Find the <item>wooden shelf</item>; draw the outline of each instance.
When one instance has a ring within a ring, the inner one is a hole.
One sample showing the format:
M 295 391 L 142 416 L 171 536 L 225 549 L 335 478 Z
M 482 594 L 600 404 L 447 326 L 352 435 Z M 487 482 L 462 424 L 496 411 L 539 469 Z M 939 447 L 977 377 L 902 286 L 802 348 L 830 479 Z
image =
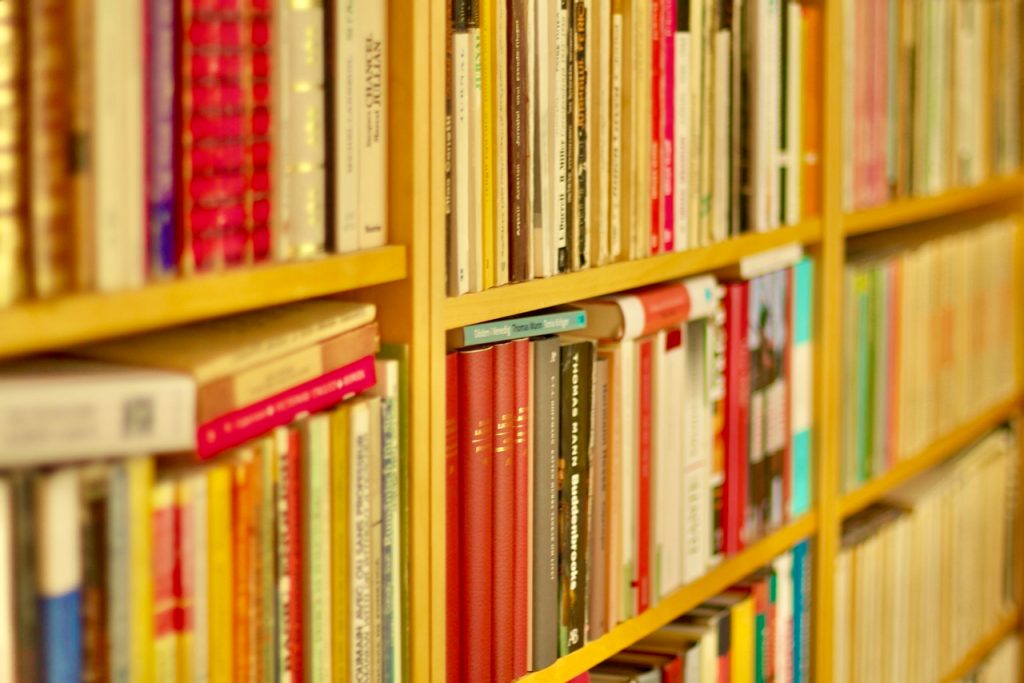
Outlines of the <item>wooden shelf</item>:
M 911 479 L 935 466 L 968 446 L 996 426 L 1010 418 L 1020 404 L 1021 398 L 1017 396 L 997 404 L 933 442 L 917 455 L 899 462 L 890 470 L 866 483 L 858 489 L 842 497 L 839 506 L 841 518 L 845 519 L 862 510 Z
M 952 683 L 961 679 L 970 673 L 991 654 L 994 649 L 1009 635 L 1015 631 L 1020 621 L 1020 609 L 1015 609 L 1004 617 L 985 637 L 976 644 L 956 666 L 941 679 L 942 683 Z
M 49 300 L 29 301 L 0 311 L 0 358 L 52 350 L 87 342 L 135 333 L 327 295 L 403 279 L 406 275 L 406 250 L 402 245 L 382 248 L 300 262 L 264 265 L 152 284 L 140 289 L 113 293 L 81 293 Z
M 933 197 L 902 200 L 875 208 L 861 210 L 845 214 L 843 222 L 845 234 L 849 236 L 876 232 L 958 213 L 1002 201 L 1019 198 L 1024 190 L 1024 173 L 994 179 L 973 188 L 959 189 Z
M 821 240 L 821 223 L 817 219 L 767 233 L 749 234 L 707 247 L 620 263 L 558 276 L 498 287 L 483 292 L 447 298 L 444 308 L 444 328 L 450 329 L 625 290 L 715 270 L 737 264 L 746 257 L 790 243 L 813 244 Z
M 679 589 L 640 615 L 620 624 L 598 639 L 587 644 L 579 650 L 559 659 L 551 666 L 519 679 L 521 683 L 537 683 L 541 681 L 566 681 L 584 672 L 650 634 L 773 561 L 777 556 L 817 532 L 817 513 L 813 511 L 798 520 L 754 544 L 739 554 L 726 560 L 703 577 Z

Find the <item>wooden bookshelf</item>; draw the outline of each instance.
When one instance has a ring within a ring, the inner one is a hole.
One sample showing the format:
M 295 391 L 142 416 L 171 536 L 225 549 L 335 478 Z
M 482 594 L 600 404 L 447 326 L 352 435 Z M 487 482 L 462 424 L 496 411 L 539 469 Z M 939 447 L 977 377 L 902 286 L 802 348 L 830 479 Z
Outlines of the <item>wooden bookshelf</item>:
M 1013 610 L 1002 619 L 993 629 L 974 645 L 958 664 L 941 679 L 941 683 L 955 683 L 970 673 L 991 654 L 994 649 L 1008 636 L 1018 629 L 1021 623 L 1020 616 L 1020 608 Z
M 851 236 L 876 232 L 968 211 L 1008 200 L 1019 199 L 1024 189 L 1024 174 L 1017 174 L 994 179 L 975 187 L 955 190 L 933 197 L 902 200 L 878 207 L 851 212 L 844 216 L 844 233 Z
M 262 265 L 152 284 L 139 289 L 113 293 L 80 293 L 47 300 L 31 301 L 0 311 L 0 357 L 42 352 L 102 339 L 125 335 L 317 297 L 331 295 L 403 279 L 406 275 L 406 249 L 400 245 L 300 262 Z
M 934 441 L 918 454 L 899 462 L 891 469 L 868 482 L 856 490 L 842 497 L 839 504 L 840 516 L 845 519 L 862 510 L 911 479 L 945 461 L 1018 412 L 1021 400 L 1020 396 L 1015 396 L 990 408 Z
M 447 298 L 444 304 L 444 322 L 446 329 L 450 329 L 625 290 L 721 269 L 739 264 L 743 259 L 777 247 L 795 243 L 806 246 L 818 243 L 821 238 L 821 222 L 816 219 L 772 232 L 744 235 L 712 246 L 614 264 L 548 278 L 494 288 L 483 292 Z
M 643 613 L 618 625 L 597 640 L 588 643 L 579 650 L 559 659 L 551 666 L 519 679 L 520 683 L 538 683 L 542 681 L 566 681 L 588 670 L 605 659 L 638 641 L 759 569 L 771 563 L 777 556 L 816 533 L 818 520 L 817 513 L 813 511 L 754 544 L 740 553 L 728 559 L 701 578 L 677 590 Z

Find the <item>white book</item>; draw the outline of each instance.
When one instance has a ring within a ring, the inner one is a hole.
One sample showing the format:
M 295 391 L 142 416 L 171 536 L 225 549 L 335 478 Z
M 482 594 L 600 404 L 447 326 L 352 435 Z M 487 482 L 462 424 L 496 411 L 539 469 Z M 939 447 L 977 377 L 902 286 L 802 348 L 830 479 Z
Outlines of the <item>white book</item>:
M 142 286 L 145 278 L 146 248 L 141 222 L 146 214 L 144 184 L 145 174 L 144 153 L 146 148 L 143 129 L 144 113 L 144 47 L 142 4 L 131 0 L 111 0 L 94 4 L 92 18 L 93 92 L 91 121 L 94 127 L 91 151 L 93 168 L 93 223 L 96 232 L 94 245 L 96 288 L 105 292 Z
M 714 98 L 712 165 L 713 171 L 711 219 L 711 235 L 713 242 L 725 241 L 729 234 L 729 209 L 731 198 L 730 173 L 730 127 L 724 123 L 731 120 L 730 110 L 731 90 L 731 30 L 716 28 L 714 35 L 714 82 L 713 86 Z
M 802 78 L 803 71 L 802 38 L 802 13 L 800 1 L 790 0 L 786 5 L 787 39 L 787 67 L 785 95 L 787 116 L 785 121 L 787 146 L 785 151 L 786 183 L 784 190 L 785 194 L 785 215 L 781 217 L 784 224 L 793 225 L 799 223 L 801 217 L 802 195 L 801 181 L 802 125 L 803 113 L 802 100 L 804 89 Z
M 596 133 L 596 138 L 592 138 L 594 151 L 591 157 L 591 172 L 593 179 L 591 190 L 592 204 L 591 219 L 595 227 L 593 233 L 595 238 L 594 265 L 603 265 L 609 262 L 610 247 L 609 242 L 610 179 L 609 172 L 611 149 L 610 131 L 611 127 L 610 117 L 612 104 L 611 93 L 611 0 L 593 0 L 591 47 L 588 53 L 590 61 L 588 70 L 595 85 L 591 90 L 593 97 L 590 110 L 593 114 L 592 135 Z
M 673 222 L 675 230 L 674 243 L 674 251 L 684 251 L 690 247 L 689 236 L 691 164 L 691 141 L 692 137 L 691 120 L 691 31 L 676 31 L 674 38 L 674 63 L 675 83 L 673 101 L 674 120 L 673 127 L 675 137 L 673 149 Z
M 553 67 L 551 27 L 553 23 L 554 4 L 536 0 L 530 0 L 529 9 L 529 85 L 531 89 L 531 170 L 532 250 L 531 257 L 534 277 L 548 277 L 554 274 L 554 228 L 551 211 L 553 206 L 553 165 L 552 161 L 553 121 L 551 71 Z
M 370 553 L 369 562 L 370 590 L 371 668 L 372 681 L 380 681 L 383 677 L 382 624 L 382 576 L 383 543 L 382 502 L 381 403 L 379 398 L 372 398 L 368 400 L 369 414 L 369 507 Z
M 683 505 L 681 513 L 682 577 L 683 583 L 690 583 L 704 574 L 707 568 L 712 529 L 709 522 L 711 506 L 709 477 L 711 450 L 707 441 L 702 417 L 711 407 L 705 402 L 706 354 L 705 321 L 696 321 L 686 324 L 685 383 L 680 404 L 682 411 L 680 417 L 683 433 L 683 443 L 680 455 L 682 462 L 681 498 Z
M 553 74 L 552 91 L 554 118 L 552 124 L 554 143 L 551 151 L 554 156 L 554 193 L 551 213 L 555 228 L 556 273 L 571 270 L 568 263 L 571 218 L 570 203 L 572 180 L 569 176 L 570 158 L 573 147 L 569 132 L 569 98 L 571 94 L 571 74 L 569 62 L 571 45 L 569 36 L 570 0 L 559 0 L 560 6 L 556 5 L 555 12 L 553 46 Z
M 359 249 L 382 247 L 387 241 L 387 212 L 388 190 L 387 159 L 388 106 L 387 89 L 388 62 L 387 55 L 387 2 L 359 2 L 357 13 L 357 86 L 360 90 L 360 106 L 357 112 L 357 126 L 359 161 L 359 188 L 358 203 Z
M 509 158 L 508 103 L 508 71 L 507 8 L 505 0 L 500 0 L 494 3 L 493 19 L 494 53 L 492 78 L 494 97 L 493 109 L 494 125 L 494 171 L 492 175 L 494 182 L 495 279 L 495 285 L 508 284 L 510 267 L 509 236 L 510 219 L 508 162 Z
M 683 515 L 680 492 L 682 485 L 681 438 L 680 421 L 677 414 L 683 382 L 684 362 L 682 337 L 677 327 L 675 345 L 669 349 L 669 330 L 658 330 L 653 341 L 654 347 L 652 371 L 653 386 L 652 421 L 653 432 L 651 462 L 652 497 L 651 502 L 653 549 L 655 555 L 654 572 L 655 583 L 652 587 L 652 602 L 656 602 L 680 585 L 681 544 L 679 540 L 677 530 Z
M 358 129 L 358 112 L 362 110 L 358 73 L 357 59 L 358 45 L 356 0 L 340 0 L 336 6 L 334 32 L 336 49 L 333 69 L 334 81 L 334 153 L 335 157 L 334 178 L 335 223 L 333 227 L 335 250 L 340 253 L 357 251 L 360 241 L 359 217 L 360 201 L 360 181 Z
M 370 498 L 371 422 L 370 399 L 361 399 L 353 402 L 350 409 L 349 484 L 351 488 L 349 526 L 349 565 L 351 573 L 351 581 L 349 605 L 350 643 L 350 671 L 352 680 L 361 683 L 373 682 L 371 582 L 370 569 L 371 561 L 371 502 Z
M 15 683 L 15 673 L 14 581 L 13 572 L 14 561 L 13 496 L 10 483 L 6 478 L 0 478 L 0 683 Z
M 68 462 L 108 456 L 181 451 L 194 447 L 196 430 L 195 386 L 190 377 L 172 372 L 132 368 L 115 364 L 67 359 L 40 359 L 20 362 L 0 369 L 0 451 L 5 467 L 47 463 Z
M 313 680 L 330 680 L 332 676 L 331 615 L 331 500 L 330 491 L 331 473 L 330 416 L 326 413 L 318 413 L 307 418 L 302 427 L 301 477 L 302 505 L 302 547 L 304 575 L 302 589 L 304 595 L 303 622 L 306 659 L 304 664 Z
M 685 162 L 688 166 L 688 186 L 685 198 L 687 205 L 688 218 L 686 223 L 688 228 L 686 241 L 689 249 L 704 246 L 700 229 L 701 221 L 700 193 L 703 181 L 701 162 L 705 128 L 703 118 L 706 112 L 703 103 L 711 88 L 706 88 L 703 79 L 705 71 L 704 63 L 714 57 L 709 51 L 710 47 L 705 45 L 704 26 L 705 2 L 698 0 L 690 0 L 689 36 L 689 99 L 688 157 Z
M 624 187 L 623 182 L 623 101 L 624 17 L 619 13 L 611 15 L 609 83 L 609 122 L 608 191 L 609 195 L 608 214 L 608 238 L 609 242 L 608 257 L 610 261 L 617 261 L 622 252 L 622 207 Z
M 718 630 L 718 620 L 714 619 L 699 640 L 700 658 L 700 676 L 698 680 L 702 683 L 706 681 L 717 683 L 719 679 L 719 668 L 718 653 L 719 647 Z
M 470 163 L 471 147 L 471 100 L 473 57 L 470 32 L 459 31 L 452 34 L 453 129 L 452 140 L 453 149 L 452 160 L 452 192 L 453 234 L 450 238 L 454 244 L 454 257 L 449 264 L 449 295 L 456 296 L 470 292 L 471 233 L 473 229 L 472 212 L 472 184 Z
M 793 600 L 792 555 L 787 552 L 777 558 L 773 564 L 776 580 L 776 610 L 774 632 L 774 683 L 791 683 L 794 662 L 792 657 L 794 640 L 793 625 Z
M 470 254 L 469 263 L 469 291 L 478 292 L 483 290 L 483 215 L 484 210 L 482 178 L 483 164 L 483 120 L 482 108 L 483 104 L 482 81 L 482 47 L 479 27 L 469 28 L 470 49 L 469 98 L 470 111 L 469 122 L 469 184 L 470 220 L 469 243 Z

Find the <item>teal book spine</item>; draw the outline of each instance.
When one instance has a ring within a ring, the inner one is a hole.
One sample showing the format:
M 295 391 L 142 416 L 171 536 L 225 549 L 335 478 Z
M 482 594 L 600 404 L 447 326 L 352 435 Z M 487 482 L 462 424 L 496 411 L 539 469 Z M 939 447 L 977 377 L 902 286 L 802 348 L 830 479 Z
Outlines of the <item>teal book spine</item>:
M 545 335 L 567 333 L 585 328 L 587 321 L 585 310 L 569 310 L 511 319 L 500 320 L 467 326 L 455 331 L 453 338 L 449 339 L 452 346 L 471 346 Z
M 795 519 L 810 509 L 811 491 L 813 395 L 813 347 L 814 261 L 806 257 L 793 266 L 792 350 L 790 359 L 791 385 L 791 475 L 789 517 Z

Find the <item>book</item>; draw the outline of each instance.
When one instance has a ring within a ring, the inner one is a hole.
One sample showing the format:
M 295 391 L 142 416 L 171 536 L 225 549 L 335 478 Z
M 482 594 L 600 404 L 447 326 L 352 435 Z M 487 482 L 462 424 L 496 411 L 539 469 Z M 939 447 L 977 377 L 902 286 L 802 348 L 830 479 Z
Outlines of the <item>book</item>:
M 276 490 L 277 506 L 277 588 L 276 615 L 278 626 L 278 665 L 281 671 L 297 678 L 301 676 L 304 662 L 302 656 L 302 633 L 301 566 L 302 548 L 299 504 L 299 491 L 301 483 L 300 445 L 298 431 L 288 427 L 278 427 L 273 434 L 278 469 Z M 211 535 L 211 563 L 213 560 L 213 548 Z M 211 502 L 214 491 L 210 488 Z
M 172 372 L 134 368 L 118 364 L 63 358 L 43 358 L 10 365 L 0 370 L 0 415 L 0 441 L 10 464 L 50 463 L 143 452 L 176 451 L 190 448 L 195 434 L 195 388 L 187 378 Z
M 333 145 L 333 153 L 330 159 L 333 164 L 333 191 L 336 199 L 332 204 L 334 227 L 330 236 L 333 250 L 340 253 L 352 252 L 360 248 L 360 154 L 359 135 L 362 90 L 359 86 L 359 34 L 357 30 L 357 3 L 349 0 L 334 8 L 329 35 L 332 40 L 334 84 L 330 98 Z M 282 251 L 288 249 L 286 244 L 276 247 Z
M 388 9 L 386 3 L 357 3 L 357 87 L 360 91 L 359 110 L 357 117 L 357 130 L 359 150 L 359 249 L 382 247 L 387 241 L 387 213 L 388 95 L 385 79 L 389 72 Z
M 560 347 L 561 401 L 559 420 L 559 472 L 559 587 L 560 619 L 559 650 L 563 653 L 575 651 L 582 647 L 585 639 L 587 580 L 587 563 L 586 552 L 589 530 L 587 510 L 589 505 L 591 411 L 594 345 L 589 341 L 566 341 Z
M 157 680 L 173 680 L 178 677 L 180 626 L 180 615 L 176 620 L 175 607 L 181 599 L 179 580 L 176 587 L 176 575 L 180 569 L 180 559 L 179 555 L 180 539 L 177 534 L 180 527 L 177 483 L 168 477 L 157 481 L 152 491 L 152 520 L 154 547 L 153 567 L 154 627 L 154 664 Z
M 445 515 L 446 547 L 445 573 L 446 673 L 456 679 L 460 676 L 462 663 L 461 636 L 461 522 L 459 473 L 461 469 L 459 457 L 460 438 L 459 417 L 459 352 L 452 352 L 446 355 L 446 375 L 445 462 L 446 510 Z
M 0 663 L 0 678 L 14 682 L 17 664 L 16 653 L 15 611 L 14 564 L 15 543 L 13 486 L 6 477 L 0 480 L 0 560 L 4 569 L 0 576 Z
M 371 486 L 371 462 L 374 457 L 371 433 L 373 426 L 373 404 L 379 399 L 365 398 L 351 405 L 349 477 L 351 489 L 348 523 L 349 527 L 349 553 L 348 564 L 350 572 L 349 605 L 349 626 L 350 632 L 349 665 L 352 680 L 372 680 L 375 668 L 373 645 L 373 621 L 374 617 L 372 564 L 373 540 Z
M 515 390 L 516 376 L 515 349 L 510 342 L 493 345 L 493 422 L 491 499 L 493 519 L 493 544 L 490 562 L 492 569 L 492 606 L 491 610 L 492 630 L 493 677 L 497 680 L 511 680 L 513 676 L 514 633 L 514 605 L 516 525 L 515 512 Z
M 792 486 L 788 516 L 794 519 L 809 510 L 811 500 L 813 425 L 813 387 L 811 380 L 813 373 L 814 286 L 815 268 L 813 259 L 805 258 L 793 268 L 792 317 L 792 333 L 790 355 L 790 420 L 792 464 Z
M 9 193 L 0 200 L 0 216 L 3 222 L 0 231 L 0 305 L 9 305 L 30 293 L 27 269 L 25 265 L 29 237 L 23 208 L 28 199 L 28 190 L 24 181 L 26 159 L 19 122 L 25 115 L 27 107 L 22 86 L 28 66 L 17 29 L 23 20 L 22 8 L 13 6 L 0 20 L 4 32 L 0 42 L 0 53 L 5 75 L 0 84 L 0 91 L 4 95 L 3 116 L 0 131 L 9 142 L 4 145 L 0 153 L 5 168 L 4 181 Z
M 724 304 L 726 312 L 726 356 L 725 371 L 726 382 L 725 401 L 725 419 L 721 427 L 725 435 L 725 483 L 723 507 L 724 553 L 738 552 L 746 544 L 747 466 L 747 444 L 749 424 L 749 390 L 750 380 L 748 338 L 749 292 L 747 283 L 740 282 L 726 285 Z
M 571 309 L 480 323 L 450 330 L 447 335 L 449 347 L 459 347 L 486 344 L 544 335 L 571 332 L 586 327 L 587 318 L 584 310 Z
M 330 419 L 327 414 L 320 413 L 309 417 L 300 424 L 302 446 L 299 469 L 302 480 L 299 486 L 302 503 L 303 568 L 302 585 L 304 650 L 307 654 L 305 658 L 310 675 L 317 677 L 331 677 L 333 669 L 332 649 L 330 644 L 332 617 L 331 581 L 332 561 L 330 549 L 331 518 L 330 475 L 331 466 Z
M 531 459 L 533 455 L 531 408 L 533 365 L 531 344 L 526 338 L 512 342 L 514 358 L 513 423 L 514 491 L 514 557 L 512 603 L 513 611 L 512 677 L 521 677 L 529 671 L 529 647 L 531 600 L 530 592 L 532 513 L 533 475 Z
M 449 266 L 452 274 L 448 279 L 450 296 L 471 292 L 471 264 L 475 256 L 472 248 L 471 235 L 476 228 L 473 217 L 473 179 L 471 170 L 472 108 L 471 102 L 474 65 L 472 55 L 470 24 L 472 20 L 472 6 L 470 0 L 452 0 L 452 86 L 453 134 L 452 201 L 453 229 L 449 235 L 449 253 L 454 255 Z
M 515 282 L 527 281 L 533 271 L 531 238 L 533 209 L 532 203 L 539 199 L 531 185 L 533 163 L 531 149 L 533 130 L 531 116 L 533 77 L 529 64 L 535 52 L 534 36 L 530 29 L 531 22 L 530 11 L 535 5 L 526 0 L 512 0 L 508 5 L 507 27 L 508 95 L 507 177 L 508 187 L 508 281 Z
M 558 655 L 558 630 L 559 617 L 558 588 L 559 529 L 558 516 L 558 460 L 561 440 L 558 408 L 561 395 L 560 343 L 559 337 L 551 336 L 533 340 L 531 344 L 534 371 L 533 382 L 534 463 L 532 563 L 533 587 L 532 616 L 532 670 L 539 670 L 553 663 Z
M 146 214 L 146 273 L 154 280 L 176 275 L 178 263 L 177 224 L 175 196 L 179 189 L 174 165 L 175 143 L 174 133 L 175 101 L 177 83 L 174 51 L 177 16 L 173 6 L 165 3 L 148 2 L 145 12 L 144 43 L 145 68 L 144 73 L 145 137 L 150 143 L 144 153 Z M 71 127 L 75 134 L 89 135 L 88 128 L 75 119 L 83 115 L 76 110 L 87 110 L 84 101 L 73 108 Z M 85 59 L 84 67 L 73 67 L 75 75 L 84 74 L 90 56 L 85 45 L 79 46 L 76 39 L 76 47 L 83 51 L 72 53 L 72 63 Z M 79 164 L 87 166 L 92 160 L 80 159 L 75 155 L 70 169 L 72 189 L 84 170 Z M 80 95 L 85 100 L 90 74 L 83 84 L 75 83 L 72 99 Z M 82 22 L 83 39 L 88 31 L 88 17 L 75 19 Z M 75 222 L 85 218 L 73 204 L 72 215 Z M 80 275 L 77 279 L 79 288 L 87 284 L 86 278 Z M 78 263 L 84 265 L 84 259 L 79 258 Z

